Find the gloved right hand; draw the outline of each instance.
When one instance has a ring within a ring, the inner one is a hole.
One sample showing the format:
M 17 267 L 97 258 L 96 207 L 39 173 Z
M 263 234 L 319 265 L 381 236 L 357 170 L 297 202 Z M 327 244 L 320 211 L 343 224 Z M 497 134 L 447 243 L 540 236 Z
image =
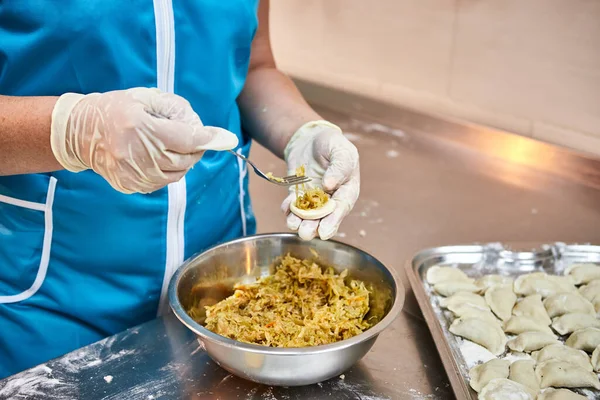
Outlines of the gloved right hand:
M 124 193 L 150 193 L 179 180 L 199 161 L 205 150 L 229 150 L 238 146 L 238 139 L 232 132 L 216 127 L 205 127 L 186 99 L 176 95 L 162 92 L 157 89 L 134 88 L 130 89 L 84 95 L 69 93 L 61 95 L 53 109 L 51 129 L 51 148 L 58 162 L 67 170 L 75 172 L 91 169 L 103 177 L 115 189 Z

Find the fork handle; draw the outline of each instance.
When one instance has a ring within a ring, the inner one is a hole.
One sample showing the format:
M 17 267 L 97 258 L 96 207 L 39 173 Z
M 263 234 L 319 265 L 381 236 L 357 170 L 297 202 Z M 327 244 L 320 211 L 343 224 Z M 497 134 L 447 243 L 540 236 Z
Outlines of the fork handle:
M 243 156 L 243 155 L 232 150 L 227 150 L 227 151 L 244 160 L 247 161 L 246 157 Z

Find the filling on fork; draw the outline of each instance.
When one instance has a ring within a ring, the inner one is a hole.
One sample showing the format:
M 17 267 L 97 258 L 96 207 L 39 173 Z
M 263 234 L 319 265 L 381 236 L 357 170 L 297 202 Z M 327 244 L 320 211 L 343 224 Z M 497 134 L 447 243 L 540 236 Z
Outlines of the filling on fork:
M 271 180 L 282 183 L 284 182 L 284 179 L 279 177 L 274 176 L 272 172 L 268 172 L 266 175 L 268 179 L 269 178 Z

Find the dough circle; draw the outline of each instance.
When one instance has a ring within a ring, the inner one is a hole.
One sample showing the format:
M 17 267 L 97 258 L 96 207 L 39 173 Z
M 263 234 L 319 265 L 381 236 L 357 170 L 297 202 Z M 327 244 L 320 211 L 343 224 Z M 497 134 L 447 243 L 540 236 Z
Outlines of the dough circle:
M 306 210 L 301 209 L 297 207 L 294 201 L 290 204 L 290 211 L 297 216 L 302 219 L 307 220 L 317 220 L 323 218 L 328 215 L 332 213 L 336 207 L 336 201 L 330 198 L 322 207 L 316 209 Z

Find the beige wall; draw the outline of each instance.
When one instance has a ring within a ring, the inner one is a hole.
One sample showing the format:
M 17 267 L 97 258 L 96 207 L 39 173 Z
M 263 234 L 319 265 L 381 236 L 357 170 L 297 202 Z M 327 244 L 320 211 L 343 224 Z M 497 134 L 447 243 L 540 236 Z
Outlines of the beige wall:
M 271 30 L 275 55 L 280 68 L 291 75 L 437 114 L 460 118 L 561 144 L 600 155 L 600 0 L 272 0 Z

